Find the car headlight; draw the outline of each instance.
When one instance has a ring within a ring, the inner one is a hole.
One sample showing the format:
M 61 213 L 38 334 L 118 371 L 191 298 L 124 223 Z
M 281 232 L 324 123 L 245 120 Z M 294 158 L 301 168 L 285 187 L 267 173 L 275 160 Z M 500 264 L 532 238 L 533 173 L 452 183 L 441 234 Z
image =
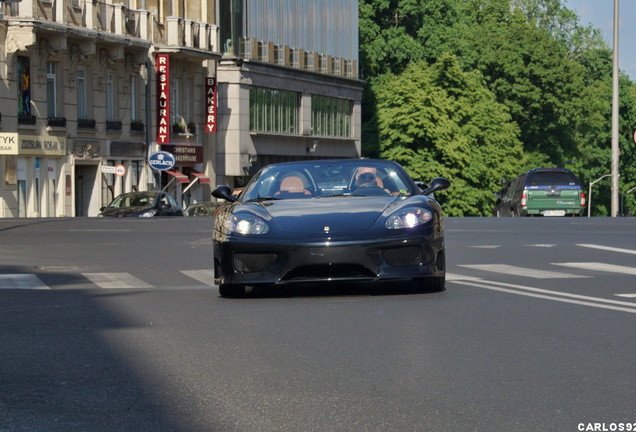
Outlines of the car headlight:
M 225 221 L 224 227 L 229 233 L 246 234 L 266 234 L 269 230 L 269 225 L 262 219 L 260 217 L 248 215 L 235 215 Z
M 157 211 L 157 210 L 154 209 L 150 209 L 139 214 L 139 217 L 152 217 L 156 215 Z
M 431 212 L 427 210 L 418 208 L 401 209 L 388 217 L 385 223 L 385 227 L 388 229 L 399 229 L 416 227 L 424 224 L 432 220 L 433 216 Z

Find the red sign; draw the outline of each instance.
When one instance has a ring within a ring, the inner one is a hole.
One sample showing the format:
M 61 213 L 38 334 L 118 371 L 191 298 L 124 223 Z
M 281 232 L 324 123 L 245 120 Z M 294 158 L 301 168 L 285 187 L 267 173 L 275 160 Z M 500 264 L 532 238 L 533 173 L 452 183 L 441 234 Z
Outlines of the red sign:
M 212 77 L 206 77 L 206 127 L 205 129 L 207 133 L 215 133 L 217 130 L 217 88 L 216 79 Z
M 156 67 L 158 91 L 158 117 L 157 140 L 158 144 L 168 143 L 170 139 L 170 111 L 169 64 L 169 55 L 165 54 L 158 54 Z

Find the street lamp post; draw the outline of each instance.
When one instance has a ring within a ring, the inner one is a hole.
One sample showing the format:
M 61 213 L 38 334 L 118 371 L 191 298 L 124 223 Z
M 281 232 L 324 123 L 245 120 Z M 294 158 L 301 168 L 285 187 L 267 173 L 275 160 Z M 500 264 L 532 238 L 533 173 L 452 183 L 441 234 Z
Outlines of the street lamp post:
M 593 185 L 604 178 L 612 176 L 612 174 L 606 174 L 595 180 L 591 182 L 590 182 L 589 186 L 588 201 L 588 212 L 587 216 L 589 217 L 591 216 L 592 188 Z
M 613 66 L 612 117 L 611 148 L 612 159 L 611 160 L 611 217 L 616 217 L 618 213 L 619 179 L 619 71 L 618 67 L 619 59 L 619 44 L 618 40 L 619 26 L 619 0 L 614 0 L 613 46 Z

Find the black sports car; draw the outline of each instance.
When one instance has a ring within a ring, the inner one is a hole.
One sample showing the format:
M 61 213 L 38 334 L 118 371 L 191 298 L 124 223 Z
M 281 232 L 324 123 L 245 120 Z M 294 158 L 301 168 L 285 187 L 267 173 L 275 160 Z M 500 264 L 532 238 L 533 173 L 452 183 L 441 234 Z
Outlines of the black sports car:
M 266 166 L 256 174 L 238 198 L 232 195 L 230 187 L 220 185 L 211 195 L 230 202 L 218 210 L 213 233 L 215 281 L 219 286 L 221 296 L 238 297 L 245 295 L 246 286 L 301 283 L 323 281 L 371 281 L 391 279 L 414 279 L 421 290 L 437 291 L 445 289 L 445 252 L 441 206 L 430 196 L 434 192 L 450 188 L 450 181 L 437 177 L 422 191 L 399 164 L 389 161 L 365 159 L 339 159 L 282 163 Z
M 125 193 L 118 196 L 107 206 L 101 208 L 101 213 L 97 216 L 104 217 L 143 217 L 166 216 L 184 216 L 183 211 L 174 198 L 166 192 L 149 191 L 143 192 L 135 192 Z

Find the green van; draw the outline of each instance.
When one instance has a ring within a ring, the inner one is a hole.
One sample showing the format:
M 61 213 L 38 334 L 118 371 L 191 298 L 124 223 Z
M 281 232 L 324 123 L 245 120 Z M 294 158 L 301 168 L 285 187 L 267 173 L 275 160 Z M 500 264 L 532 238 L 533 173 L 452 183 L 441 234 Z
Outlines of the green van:
M 497 199 L 494 210 L 493 215 L 497 217 L 506 216 L 581 216 L 586 206 L 586 197 L 582 189 L 581 182 L 570 170 L 563 168 L 535 168 L 504 184 L 500 193 L 496 194 Z

